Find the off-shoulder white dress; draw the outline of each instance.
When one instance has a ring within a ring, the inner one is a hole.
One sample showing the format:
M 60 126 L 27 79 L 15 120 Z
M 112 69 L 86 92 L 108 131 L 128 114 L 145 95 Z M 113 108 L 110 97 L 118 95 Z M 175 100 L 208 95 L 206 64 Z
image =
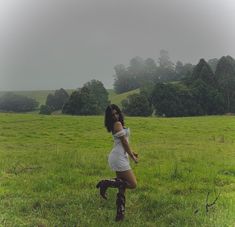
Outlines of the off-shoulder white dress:
M 114 146 L 108 157 L 108 161 L 109 165 L 113 171 L 117 171 L 119 172 L 129 170 L 131 169 L 127 152 L 125 152 L 125 151 L 121 142 L 121 141 L 120 137 L 125 136 L 128 142 L 129 142 L 130 130 L 129 128 L 125 128 L 120 131 L 114 134 L 113 135 L 114 142 Z

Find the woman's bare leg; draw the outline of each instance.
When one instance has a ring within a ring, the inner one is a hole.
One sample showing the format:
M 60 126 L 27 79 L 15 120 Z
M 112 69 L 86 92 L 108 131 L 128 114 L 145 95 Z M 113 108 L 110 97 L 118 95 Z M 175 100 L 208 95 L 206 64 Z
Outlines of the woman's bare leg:
M 121 178 L 123 180 L 127 182 L 127 184 L 126 188 L 132 189 L 136 188 L 137 184 L 136 178 L 132 170 L 126 170 L 128 171 L 116 172 L 116 174 L 117 178 Z

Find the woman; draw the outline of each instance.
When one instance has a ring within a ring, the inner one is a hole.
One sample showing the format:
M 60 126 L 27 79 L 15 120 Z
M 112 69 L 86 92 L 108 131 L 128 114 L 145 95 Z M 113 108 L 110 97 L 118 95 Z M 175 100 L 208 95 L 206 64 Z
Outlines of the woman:
M 117 210 L 116 221 L 120 221 L 124 219 L 125 205 L 125 189 L 127 188 L 132 189 L 136 188 L 137 182 L 135 176 L 132 171 L 129 162 L 128 154 L 135 163 L 139 162 L 138 161 L 138 155 L 132 151 L 129 145 L 128 138 L 130 134 L 129 129 L 124 127 L 124 120 L 123 115 L 118 106 L 114 104 L 110 104 L 106 109 L 105 114 L 105 126 L 108 132 L 111 132 L 114 140 L 114 146 L 110 154 L 108 160 L 110 166 L 112 170 L 116 172 L 116 178 L 108 180 L 102 180 L 95 186 L 100 189 L 100 195 L 105 199 L 107 199 L 106 194 L 106 190 L 110 187 L 114 188 L 118 188 L 117 198 L 116 200 Z

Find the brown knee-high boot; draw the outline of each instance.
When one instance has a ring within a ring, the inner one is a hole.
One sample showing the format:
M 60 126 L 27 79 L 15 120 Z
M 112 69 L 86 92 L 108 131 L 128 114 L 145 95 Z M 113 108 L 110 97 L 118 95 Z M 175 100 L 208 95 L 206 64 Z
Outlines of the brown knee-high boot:
M 122 221 L 124 219 L 125 211 L 125 198 L 124 191 L 121 192 L 120 190 L 118 194 L 117 192 L 116 206 L 117 204 L 117 212 L 116 216 L 115 221 Z
M 109 188 L 107 187 L 118 188 L 120 192 L 120 190 L 124 190 L 126 186 L 126 182 L 119 178 L 114 178 L 116 179 L 105 180 L 101 180 L 96 186 L 96 188 L 100 188 L 100 195 L 105 199 L 107 199 L 106 194 L 106 190 Z

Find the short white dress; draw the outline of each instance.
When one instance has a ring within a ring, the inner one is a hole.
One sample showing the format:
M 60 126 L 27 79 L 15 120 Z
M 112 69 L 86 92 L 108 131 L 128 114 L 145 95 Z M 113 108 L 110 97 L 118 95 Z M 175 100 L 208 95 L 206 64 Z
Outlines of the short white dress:
M 123 171 L 129 170 L 131 169 L 129 161 L 128 153 L 124 150 L 120 137 L 125 136 L 128 142 L 129 142 L 130 130 L 129 128 L 125 128 L 120 131 L 114 134 L 113 135 L 114 142 L 114 146 L 108 157 L 108 161 L 110 168 L 114 171 L 122 172 Z

